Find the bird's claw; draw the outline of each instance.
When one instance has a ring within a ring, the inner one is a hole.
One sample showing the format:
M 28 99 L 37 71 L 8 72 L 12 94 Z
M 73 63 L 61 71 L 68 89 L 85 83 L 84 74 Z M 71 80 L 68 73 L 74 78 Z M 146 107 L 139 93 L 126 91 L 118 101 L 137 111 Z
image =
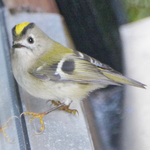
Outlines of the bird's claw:
M 58 109 L 62 110 L 67 111 L 65 112 L 71 113 L 75 115 L 78 113 L 79 116 L 79 112 L 75 109 L 71 109 L 69 108 L 72 102 L 70 102 L 69 105 L 62 106 Z M 51 101 L 51 105 L 58 106 L 62 104 L 60 101 L 49 100 L 48 102 Z
M 40 128 L 41 132 L 35 134 L 39 134 L 43 133 L 44 129 L 45 131 L 45 127 L 44 123 L 43 118 L 47 113 L 46 112 L 42 113 L 26 112 L 24 112 L 19 116 L 21 117 L 23 115 L 29 115 L 33 116 L 30 118 L 30 122 L 31 122 L 34 120 L 32 119 L 39 118 L 41 126 Z

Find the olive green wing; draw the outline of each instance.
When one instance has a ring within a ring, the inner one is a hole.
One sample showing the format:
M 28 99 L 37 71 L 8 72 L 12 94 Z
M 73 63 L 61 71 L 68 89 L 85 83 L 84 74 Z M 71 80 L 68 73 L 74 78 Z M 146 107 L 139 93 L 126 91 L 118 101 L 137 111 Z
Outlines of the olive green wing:
M 98 68 L 102 74 L 110 80 L 111 80 L 116 83 L 121 84 L 126 84 L 142 88 L 145 88 L 146 85 L 139 82 L 135 80 L 128 78 L 124 76 L 120 73 L 116 71 L 109 66 L 89 56 L 78 51 L 74 51 L 78 57 L 82 57 L 81 58 L 90 62 Z
M 91 83 L 96 83 L 108 85 L 114 85 L 127 84 L 139 87 L 144 87 L 144 84 L 142 84 L 134 80 L 125 77 L 108 66 L 87 55 L 77 51 L 73 51 L 72 53 L 64 54 L 59 54 L 54 58 L 49 58 L 47 62 L 43 61 L 34 62 L 36 63 L 30 68 L 29 73 L 35 77 L 41 80 L 49 80 L 59 82 L 70 82 Z
M 82 58 L 77 55 L 73 52 L 74 53 L 64 54 L 59 54 L 54 58 L 49 57 L 49 59 L 45 59 L 48 61 L 43 61 L 43 59 L 41 58 L 37 61 L 34 64 L 29 70 L 28 72 L 33 76 L 41 80 L 45 81 L 49 81 L 49 80 L 57 82 L 71 82 L 90 83 L 98 83 L 108 85 L 110 84 L 115 85 L 119 85 L 118 83 L 106 77 L 101 71 L 98 67 L 85 59 Z

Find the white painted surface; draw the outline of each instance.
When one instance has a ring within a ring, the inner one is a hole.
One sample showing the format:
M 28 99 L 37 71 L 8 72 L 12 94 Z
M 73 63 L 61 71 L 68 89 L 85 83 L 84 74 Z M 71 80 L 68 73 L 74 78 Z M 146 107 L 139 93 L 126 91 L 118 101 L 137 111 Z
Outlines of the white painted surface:
M 130 77 L 143 83 L 147 85 L 146 89 L 142 89 L 128 86 L 127 88 L 126 86 L 125 101 L 124 109 L 123 124 L 123 129 L 122 146 L 121 150 L 150 150 L 150 18 L 147 18 L 140 21 L 122 26 L 120 29 L 124 50 L 124 53 L 126 70 L 125 72 L 126 76 Z

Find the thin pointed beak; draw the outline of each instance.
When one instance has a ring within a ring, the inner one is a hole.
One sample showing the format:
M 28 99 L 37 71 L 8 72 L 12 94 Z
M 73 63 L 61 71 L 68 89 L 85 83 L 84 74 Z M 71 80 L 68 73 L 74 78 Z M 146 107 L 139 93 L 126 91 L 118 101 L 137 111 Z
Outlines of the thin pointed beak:
M 17 44 L 13 44 L 12 48 L 20 48 L 25 47 L 25 46 L 19 43 L 15 43 Z

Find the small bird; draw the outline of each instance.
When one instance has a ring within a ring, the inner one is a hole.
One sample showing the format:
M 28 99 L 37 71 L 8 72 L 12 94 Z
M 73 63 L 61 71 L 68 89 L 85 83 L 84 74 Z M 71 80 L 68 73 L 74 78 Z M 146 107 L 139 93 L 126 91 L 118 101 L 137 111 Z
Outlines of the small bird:
M 109 85 L 121 85 L 126 84 L 142 88 L 146 87 L 145 85 L 132 79 L 127 78 L 110 67 L 91 57 L 85 54 L 75 50 L 73 50 L 64 46 L 48 37 L 36 24 L 28 22 L 24 22 L 15 26 L 12 30 L 13 40 L 11 55 L 12 68 L 14 76 L 19 85 L 29 93 L 33 96 L 38 98 L 56 100 L 52 102 L 56 105 L 60 105 L 62 102 L 66 102 L 67 106 L 65 108 L 66 111 L 73 113 L 76 111 L 69 109 L 70 101 L 79 101 L 85 98 L 91 92 L 95 90 L 100 88 L 104 88 Z

